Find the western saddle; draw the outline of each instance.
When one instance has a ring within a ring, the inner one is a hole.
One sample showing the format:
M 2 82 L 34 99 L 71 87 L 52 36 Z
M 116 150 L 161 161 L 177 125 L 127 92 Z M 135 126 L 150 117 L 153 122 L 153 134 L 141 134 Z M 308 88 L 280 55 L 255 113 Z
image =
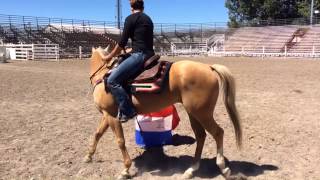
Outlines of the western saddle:
M 160 93 L 165 85 L 168 77 L 168 73 L 172 64 L 172 62 L 164 61 L 159 61 L 160 57 L 159 55 L 155 55 L 145 61 L 143 71 L 138 74 L 135 78 L 128 81 L 127 86 L 133 94 L 138 93 Z M 119 64 L 129 57 L 128 55 L 121 55 L 118 60 Z M 105 82 L 107 79 L 110 74 L 108 73 L 107 73 L 104 78 Z

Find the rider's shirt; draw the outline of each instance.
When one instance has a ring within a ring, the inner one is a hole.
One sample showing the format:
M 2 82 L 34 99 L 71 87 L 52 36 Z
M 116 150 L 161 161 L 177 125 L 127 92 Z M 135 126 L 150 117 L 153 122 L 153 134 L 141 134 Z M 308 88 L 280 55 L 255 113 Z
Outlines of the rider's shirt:
M 146 58 L 150 57 L 154 55 L 153 44 L 153 32 L 154 26 L 152 21 L 150 17 L 144 13 L 142 12 L 139 12 L 132 14 L 126 18 L 123 31 L 122 36 L 119 42 L 119 46 L 123 48 L 127 45 L 129 37 L 131 39 L 133 52 L 142 52 L 146 54 Z

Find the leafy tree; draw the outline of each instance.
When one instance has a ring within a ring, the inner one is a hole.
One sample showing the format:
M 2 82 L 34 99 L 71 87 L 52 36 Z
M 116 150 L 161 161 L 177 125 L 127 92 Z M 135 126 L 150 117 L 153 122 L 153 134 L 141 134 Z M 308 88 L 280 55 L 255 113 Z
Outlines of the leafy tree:
M 311 0 L 226 0 L 225 5 L 227 9 L 228 7 L 229 13 L 229 27 L 236 27 L 242 24 L 253 24 L 261 22 L 261 20 L 271 21 L 279 19 L 284 19 L 288 22 L 292 22 L 295 18 L 310 18 L 310 8 Z M 314 3 L 315 9 L 320 9 L 320 0 L 314 0 L 315 4 Z

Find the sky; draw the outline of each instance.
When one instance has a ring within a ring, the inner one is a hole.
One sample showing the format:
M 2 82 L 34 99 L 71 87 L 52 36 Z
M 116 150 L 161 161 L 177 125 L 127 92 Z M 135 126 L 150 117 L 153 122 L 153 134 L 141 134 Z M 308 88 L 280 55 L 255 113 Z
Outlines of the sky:
M 116 21 L 115 17 L 116 13 L 116 0 L 40 0 L 10 0 L 0 2 L 0 14 L 48 17 L 64 18 L 71 19 L 98 20 L 99 21 Z M 228 15 L 227 10 L 224 6 L 225 0 L 145 0 L 145 12 L 152 18 L 155 23 L 197 23 L 220 22 L 228 22 Z M 122 4 L 122 20 L 130 14 L 129 0 L 121 0 Z

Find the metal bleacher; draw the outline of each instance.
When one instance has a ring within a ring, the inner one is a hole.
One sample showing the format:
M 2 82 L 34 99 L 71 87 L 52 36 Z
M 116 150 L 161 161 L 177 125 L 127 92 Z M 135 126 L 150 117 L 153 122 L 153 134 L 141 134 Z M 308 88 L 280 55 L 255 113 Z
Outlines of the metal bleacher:
M 188 56 L 199 55 L 226 56 L 283 56 L 306 57 L 320 57 L 320 26 L 316 24 L 312 26 L 304 24 L 290 25 L 285 24 L 275 25 L 267 25 L 256 27 L 252 27 L 228 28 L 227 23 L 177 24 L 157 24 L 156 22 L 154 32 L 154 48 L 156 52 L 162 55 L 184 55 Z M 0 14 L 0 41 L 6 44 L 27 44 L 31 45 L 35 44 L 42 45 L 46 47 L 58 47 L 60 58 L 88 57 L 91 53 L 91 48 L 100 46 L 105 47 L 111 44 L 115 44 L 118 40 L 122 31 L 115 27 L 117 23 L 113 22 L 67 19 L 39 17 L 8 15 L 4 15 Z
M 320 26 L 312 26 L 314 27 L 309 27 L 303 35 L 303 36 L 297 38 L 296 41 L 296 42 L 292 48 L 290 48 L 289 53 L 291 53 L 295 56 L 306 56 L 308 55 L 312 57 L 313 56 L 318 56 L 320 53 Z
M 254 27 L 244 27 L 236 29 L 231 35 L 226 36 L 223 48 L 219 48 L 209 52 L 209 55 L 218 56 L 267 56 L 290 57 L 320 57 L 320 27 L 304 25 L 305 26 L 293 25 L 288 26 L 276 26 Z
M 256 52 L 259 53 L 281 53 L 283 48 L 286 44 L 291 39 L 292 35 L 298 28 L 294 26 L 269 26 L 265 27 L 246 27 L 240 28 L 231 36 L 225 41 L 224 51 L 237 53 L 241 52 L 252 53 Z
M 207 41 L 210 37 L 216 34 L 225 34 L 228 30 L 226 23 L 213 23 L 199 24 L 195 23 L 191 24 L 172 24 L 166 23 L 168 24 L 155 24 L 154 37 L 154 42 L 156 50 L 158 53 L 166 55 L 202 55 L 207 54 L 209 45 L 208 47 Z
M 92 47 L 104 46 L 104 47 L 118 40 L 121 31 L 115 27 L 115 23 L 111 22 L 68 19 L 55 18 L 39 17 L 26 16 L 6 15 L 0 14 L 0 39 L 6 44 L 58 44 L 60 48 L 60 58 L 70 58 L 79 56 L 80 47 L 81 45 L 82 58 L 90 55 Z

